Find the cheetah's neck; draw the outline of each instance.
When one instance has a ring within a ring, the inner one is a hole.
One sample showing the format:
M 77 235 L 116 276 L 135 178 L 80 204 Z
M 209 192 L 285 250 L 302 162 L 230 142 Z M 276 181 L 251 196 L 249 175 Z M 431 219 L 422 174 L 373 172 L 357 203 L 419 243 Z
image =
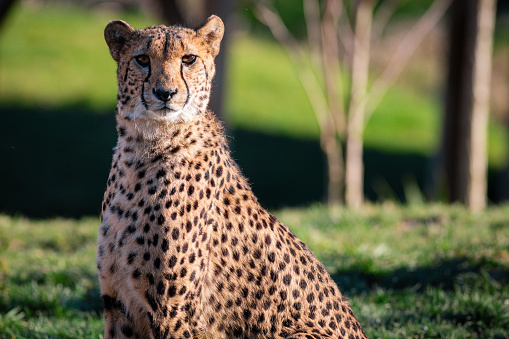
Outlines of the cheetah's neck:
M 169 123 L 162 120 L 142 119 L 129 120 L 117 113 L 117 125 L 118 139 L 117 148 L 124 156 L 133 160 L 137 160 L 150 159 L 156 157 L 174 158 L 176 160 L 191 160 L 202 153 L 207 152 L 215 148 L 227 148 L 226 141 L 224 136 L 222 123 L 218 121 L 212 113 L 207 111 L 197 117 L 191 121 L 182 123 Z

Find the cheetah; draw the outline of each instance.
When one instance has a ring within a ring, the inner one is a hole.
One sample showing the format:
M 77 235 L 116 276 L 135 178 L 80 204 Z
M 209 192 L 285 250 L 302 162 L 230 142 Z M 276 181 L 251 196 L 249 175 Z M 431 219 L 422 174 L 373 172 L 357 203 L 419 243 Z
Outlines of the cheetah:
M 124 21 L 112 21 L 105 27 L 105 39 L 112 57 L 117 63 L 118 91 L 116 113 L 118 139 L 103 200 L 97 252 L 97 266 L 105 317 L 104 338 L 366 338 L 365 334 L 347 302 L 323 266 L 290 229 L 261 207 L 230 154 L 222 124 L 207 108 L 215 69 L 214 59 L 219 52 L 224 26 L 220 18 L 212 16 L 196 29 L 174 26 L 155 26 L 137 31 Z

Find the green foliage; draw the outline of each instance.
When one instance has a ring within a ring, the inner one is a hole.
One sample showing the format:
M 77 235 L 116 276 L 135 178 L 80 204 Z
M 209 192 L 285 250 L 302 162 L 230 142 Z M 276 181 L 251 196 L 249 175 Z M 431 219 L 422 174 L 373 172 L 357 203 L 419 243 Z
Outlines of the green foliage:
M 332 211 L 320 205 L 297 209 L 285 209 L 275 213 L 281 221 L 287 224 L 315 253 L 325 265 L 350 302 L 370 338 L 505 338 L 509 336 L 509 226 L 507 222 L 509 206 L 491 208 L 482 213 L 472 214 L 460 206 L 424 205 L 412 205 L 407 207 L 386 204 L 369 206 L 358 212 L 342 209 Z M 95 240 L 99 223 L 98 217 L 76 220 L 56 219 L 40 221 L 0 215 L 0 329 L 1 337 L 32 338 L 100 338 L 103 330 L 102 309 L 95 265 Z

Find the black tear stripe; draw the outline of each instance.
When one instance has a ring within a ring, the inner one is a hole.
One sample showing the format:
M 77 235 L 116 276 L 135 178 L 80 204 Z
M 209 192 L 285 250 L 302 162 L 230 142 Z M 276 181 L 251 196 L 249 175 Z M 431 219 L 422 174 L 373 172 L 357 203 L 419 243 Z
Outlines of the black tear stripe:
M 148 109 L 148 106 L 145 100 L 144 95 L 144 88 L 145 82 L 143 82 L 141 90 L 141 101 L 143 105 L 146 108 L 144 109 Z
M 126 69 L 123 81 L 126 82 L 127 80 L 129 69 L 129 64 L 126 68 Z
M 151 69 L 151 65 L 149 62 L 148 67 L 148 73 L 142 85 L 141 92 L 141 101 L 146 110 L 147 108 L 148 110 L 148 106 L 145 100 L 144 95 L 145 87 L 145 83 L 151 84 L 150 83 Z
M 181 62 L 180 73 L 181 77 L 186 87 L 187 93 L 186 102 L 185 100 L 184 107 L 188 104 L 188 103 L 190 96 L 189 88 L 186 79 L 184 77 L 183 72 L 183 68 L 184 66 Z
M 115 298 L 108 295 L 102 295 L 103 303 L 104 310 L 107 311 L 117 310 L 121 312 L 122 314 L 126 315 L 125 309 L 126 309 L 122 302 L 121 302 Z

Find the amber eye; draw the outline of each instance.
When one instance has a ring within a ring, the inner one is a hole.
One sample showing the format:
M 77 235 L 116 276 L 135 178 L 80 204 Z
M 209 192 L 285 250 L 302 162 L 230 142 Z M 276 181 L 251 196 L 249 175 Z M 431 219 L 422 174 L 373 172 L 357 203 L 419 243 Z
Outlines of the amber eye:
M 138 55 L 140 56 L 136 56 L 135 59 L 138 65 L 142 66 L 140 67 L 145 67 L 149 65 L 150 61 L 150 58 L 146 55 Z
M 194 55 L 186 55 L 182 57 L 182 62 L 187 65 L 191 65 L 195 62 L 197 57 Z

